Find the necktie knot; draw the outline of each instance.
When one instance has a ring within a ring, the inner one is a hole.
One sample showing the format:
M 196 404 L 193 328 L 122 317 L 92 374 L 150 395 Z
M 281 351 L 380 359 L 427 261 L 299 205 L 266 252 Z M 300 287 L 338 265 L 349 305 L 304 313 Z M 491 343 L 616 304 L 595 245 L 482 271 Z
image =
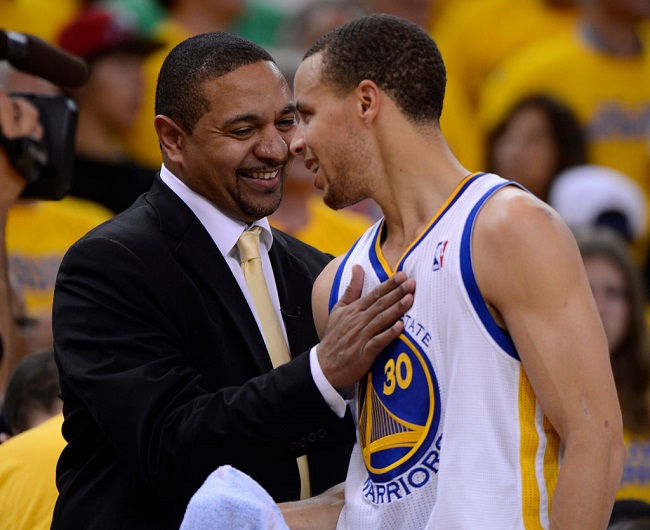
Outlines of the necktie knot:
M 244 231 L 241 235 L 237 243 L 240 255 L 240 263 L 243 264 L 255 258 L 260 258 L 260 251 L 259 247 L 260 241 L 260 234 L 261 230 L 259 226 L 255 226 L 248 230 Z

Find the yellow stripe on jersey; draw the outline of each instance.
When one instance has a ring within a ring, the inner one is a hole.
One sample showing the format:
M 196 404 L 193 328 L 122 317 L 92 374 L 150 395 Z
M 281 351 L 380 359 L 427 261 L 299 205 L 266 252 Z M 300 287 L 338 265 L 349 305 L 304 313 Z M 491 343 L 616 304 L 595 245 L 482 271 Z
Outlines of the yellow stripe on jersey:
M 536 472 L 536 458 L 540 440 L 536 427 L 536 400 L 531 384 L 522 368 L 520 375 L 519 394 L 519 416 L 521 432 L 520 449 L 520 459 L 522 482 L 522 508 L 524 527 L 528 530 L 543 530 L 540 518 L 540 495 Z
M 544 459 L 544 476 L 548 498 L 548 503 L 549 519 L 552 507 L 552 501 L 559 475 L 559 463 L 560 440 L 559 436 L 551 424 L 545 416 L 544 419 L 544 429 L 546 436 L 547 444 Z

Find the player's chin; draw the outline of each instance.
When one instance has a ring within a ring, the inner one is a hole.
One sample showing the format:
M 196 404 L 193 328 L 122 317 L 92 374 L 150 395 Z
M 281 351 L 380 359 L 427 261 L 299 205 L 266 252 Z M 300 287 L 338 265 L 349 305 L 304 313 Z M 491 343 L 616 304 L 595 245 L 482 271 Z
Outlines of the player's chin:
M 328 187 L 324 190 L 323 201 L 330 209 L 339 210 L 358 203 L 366 198 L 366 196 L 358 196 L 354 195 L 337 193 L 333 188 Z

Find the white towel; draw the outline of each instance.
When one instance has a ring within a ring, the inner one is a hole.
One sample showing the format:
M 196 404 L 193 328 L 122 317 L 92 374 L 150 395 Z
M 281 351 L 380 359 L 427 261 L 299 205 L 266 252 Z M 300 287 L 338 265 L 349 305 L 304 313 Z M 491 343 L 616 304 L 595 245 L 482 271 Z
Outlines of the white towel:
M 179 530 L 289 530 L 277 505 L 269 494 L 259 484 L 246 474 L 226 464 L 210 474 L 202 486 L 198 489 L 189 502 Z

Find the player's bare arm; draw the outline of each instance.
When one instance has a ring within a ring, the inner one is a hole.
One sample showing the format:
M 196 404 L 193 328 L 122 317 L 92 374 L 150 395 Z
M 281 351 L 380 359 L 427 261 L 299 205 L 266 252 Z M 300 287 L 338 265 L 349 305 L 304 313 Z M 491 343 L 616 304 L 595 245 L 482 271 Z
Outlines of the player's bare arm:
M 478 216 L 472 244 L 473 262 L 479 287 L 495 318 L 506 327 L 519 352 L 522 364 L 544 412 L 560 436 L 564 453 L 558 482 L 552 504 L 551 527 L 565 529 L 606 528 L 621 476 L 625 453 L 622 436 L 622 421 L 611 369 L 606 339 L 584 270 L 581 258 L 570 230 L 551 208 L 531 195 L 514 187 L 508 187 L 499 191 L 487 202 Z
M 329 315 L 329 298 L 336 272 L 345 256 L 339 256 L 330 262 L 321 272 L 313 285 L 312 292 L 312 309 L 314 321 L 319 338 L 323 338 Z

